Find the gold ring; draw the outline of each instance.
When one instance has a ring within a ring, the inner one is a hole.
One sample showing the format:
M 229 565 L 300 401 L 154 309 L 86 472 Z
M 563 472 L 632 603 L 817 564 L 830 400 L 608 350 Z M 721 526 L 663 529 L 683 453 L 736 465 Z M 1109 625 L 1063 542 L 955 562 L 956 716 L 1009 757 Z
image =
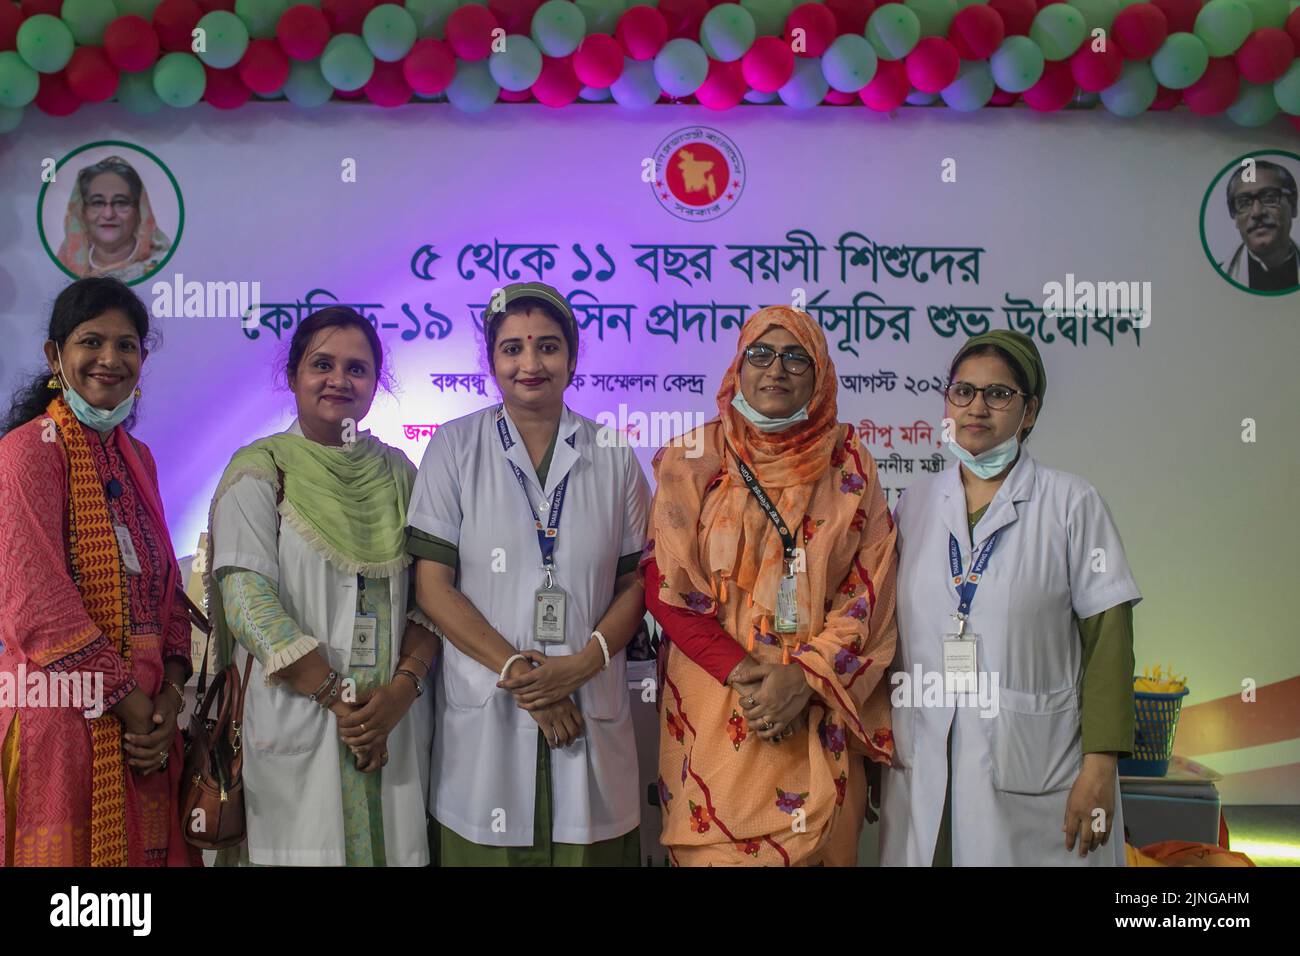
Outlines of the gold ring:
M 364 733 L 366 728 L 364 723 L 363 721 L 360 725 L 360 730 Z

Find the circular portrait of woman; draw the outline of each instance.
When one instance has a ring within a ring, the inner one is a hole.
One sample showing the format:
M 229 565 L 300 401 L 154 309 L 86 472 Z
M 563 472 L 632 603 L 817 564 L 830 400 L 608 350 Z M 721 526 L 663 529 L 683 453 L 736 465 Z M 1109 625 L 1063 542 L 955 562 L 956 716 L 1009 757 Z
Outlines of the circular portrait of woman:
M 1300 248 L 1297 244 L 1297 179 L 1300 175 L 1300 155 L 1288 152 L 1263 150 L 1240 156 L 1222 169 L 1206 191 L 1201 210 L 1201 240 L 1206 254 L 1220 276 L 1239 289 L 1258 295 L 1284 295 L 1300 289 Z
M 64 156 L 45 177 L 38 202 L 38 222 L 44 246 L 57 265 L 71 277 L 112 276 L 132 285 L 149 278 L 167 263 L 179 242 L 184 220 L 183 200 L 175 177 L 153 153 L 123 141 L 104 141 L 85 145 Z

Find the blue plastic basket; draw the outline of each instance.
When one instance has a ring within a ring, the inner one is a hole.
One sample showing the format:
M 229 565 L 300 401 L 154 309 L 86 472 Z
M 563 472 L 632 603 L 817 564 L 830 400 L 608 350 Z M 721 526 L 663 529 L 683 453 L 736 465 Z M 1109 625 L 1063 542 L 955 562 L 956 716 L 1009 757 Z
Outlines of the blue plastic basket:
M 1176 693 L 1134 692 L 1136 715 L 1135 740 L 1132 757 L 1118 760 L 1118 774 L 1126 776 L 1162 777 L 1167 773 L 1183 697 L 1190 693 L 1186 688 Z

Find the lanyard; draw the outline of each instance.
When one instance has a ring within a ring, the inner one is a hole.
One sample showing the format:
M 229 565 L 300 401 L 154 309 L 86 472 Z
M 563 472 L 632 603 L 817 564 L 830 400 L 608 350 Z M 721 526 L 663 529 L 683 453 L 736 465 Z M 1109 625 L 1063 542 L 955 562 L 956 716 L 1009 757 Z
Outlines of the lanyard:
M 522 491 L 535 526 L 544 567 L 549 570 L 554 569 L 554 553 L 557 540 L 559 524 L 567 489 L 568 473 L 557 485 L 553 496 L 547 524 L 543 525 L 534 508 L 528 490 L 526 477 L 520 468 L 507 458 Z M 503 449 L 507 453 L 514 443 L 510 436 L 504 413 L 504 406 L 499 406 L 496 415 L 496 422 Z M 573 439 L 566 439 L 573 448 Z
M 738 468 L 742 478 L 764 512 L 775 527 L 782 542 L 787 568 L 793 563 L 796 539 L 774 504 L 753 473 L 742 460 L 737 457 Z
M 956 538 L 950 532 L 949 555 L 953 584 L 957 588 L 959 600 L 957 619 L 959 636 L 964 632 L 965 623 L 968 618 L 978 584 L 1000 536 L 1000 530 L 992 535 L 973 562 L 968 575 L 963 575 L 961 564 L 961 550 Z

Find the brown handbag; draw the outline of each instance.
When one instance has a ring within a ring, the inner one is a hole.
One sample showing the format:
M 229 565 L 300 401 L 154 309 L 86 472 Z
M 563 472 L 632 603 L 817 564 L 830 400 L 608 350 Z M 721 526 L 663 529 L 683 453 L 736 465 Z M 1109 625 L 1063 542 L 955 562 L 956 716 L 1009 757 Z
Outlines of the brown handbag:
M 201 849 L 214 850 L 233 846 L 243 841 L 247 833 L 242 775 L 242 731 L 244 695 L 251 674 L 252 654 L 248 658 L 242 678 L 233 662 L 214 676 L 211 686 L 207 687 L 207 661 L 211 638 L 211 625 L 201 610 L 181 591 L 193 623 L 208 636 L 197 691 L 199 701 L 185 735 L 184 769 L 180 785 L 181 831 L 186 842 Z

